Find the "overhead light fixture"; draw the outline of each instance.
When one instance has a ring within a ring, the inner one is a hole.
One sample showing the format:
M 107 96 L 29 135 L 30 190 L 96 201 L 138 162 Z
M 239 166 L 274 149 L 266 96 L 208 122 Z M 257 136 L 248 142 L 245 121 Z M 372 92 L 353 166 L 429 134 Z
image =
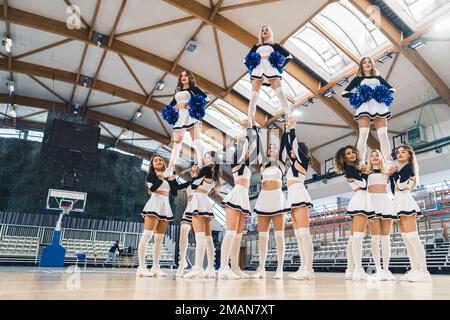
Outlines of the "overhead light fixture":
M 349 82 L 348 78 L 345 78 L 340 80 L 336 83 L 338 86 L 343 86 L 347 83 Z
M 388 61 L 393 58 L 393 57 L 392 53 L 389 52 L 385 52 L 377 61 L 382 64 Z
M 2 40 L 2 44 L 5 49 L 5 50 L 7 53 L 11 53 L 12 49 L 12 39 L 8 37 L 4 37 Z
M 109 36 L 97 32 L 93 32 L 92 37 L 92 39 L 97 45 L 99 47 L 102 45 L 106 46 L 107 45 L 109 40 Z
M 314 99 L 313 98 L 309 98 L 308 100 L 303 103 L 304 108 L 305 107 L 309 107 L 314 103 Z
M 80 75 L 79 80 L 79 84 L 83 86 L 84 87 L 91 87 L 91 86 L 93 83 L 93 78 L 89 77 L 85 75 Z
M 15 90 L 15 88 L 14 81 L 8 80 L 6 82 L 6 87 L 7 87 L 10 94 L 12 94 Z
M 136 111 L 135 118 L 135 119 L 139 119 L 142 115 L 142 112 L 138 111 L 137 113 Z
M 161 81 L 160 81 L 156 84 L 155 89 L 158 91 L 163 91 L 165 87 L 165 83 Z
M 418 38 L 412 41 L 412 42 L 408 44 L 408 47 L 412 49 L 417 50 L 427 45 L 426 41 L 424 39 Z
M 9 114 L 12 118 L 16 118 L 17 116 L 16 109 L 14 104 L 11 104 L 11 111 L 10 109 Z
M 185 49 L 187 52 L 191 52 L 191 53 L 195 51 L 196 50 L 198 45 L 197 41 L 196 41 L 192 39 L 186 44 Z
M 331 89 L 327 90 L 327 91 L 323 93 L 323 96 L 328 98 L 332 97 L 337 93 L 332 89 Z

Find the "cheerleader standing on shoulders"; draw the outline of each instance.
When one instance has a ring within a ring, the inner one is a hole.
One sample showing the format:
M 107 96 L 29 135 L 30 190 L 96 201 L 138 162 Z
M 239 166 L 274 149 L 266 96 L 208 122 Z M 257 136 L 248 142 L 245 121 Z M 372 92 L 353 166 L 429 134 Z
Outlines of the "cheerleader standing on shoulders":
M 368 219 L 372 219 L 375 215 L 370 199 L 370 196 L 367 191 L 367 175 L 361 173 L 358 167 L 359 159 L 358 150 L 352 146 L 347 146 L 338 150 L 334 158 L 334 167 L 338 173 L 344 173 L 348 183 L 354 192 L 348 206 L 346 214 L 352 218 L 352 231 L 353 235 L 350 239 L 348 246 L 351 246 L 353 262 L 354 266 L 348 266 L 351 268 L 346 270 L 346 278 L 349 278 L 349 272 L 354 271 L 350 279 L 358 281 L 367 279 L 367 275 L 362 266 L 362 243 L 364 235 L 364 231 L 368 221 Z
M 270 144 L 267 149 L 266 155 L 269 161 L 263 163 L 260 168 L 262 179 L 262 185 L 261 190 L 255 204 L 254 210 L 258 217 L 259 247 L 259 267 L 256 272 L 252 275 L 252 278 L 266 278 L 265 265 L 267 256 L 270 225 L 271 220 L 274 226 L 277 257 L 278 262 L 275 279 L 283 279 L 283 267 L 285 252 L 285 240 L 284 236 L 285 220 L 285 214 L 291 211 L 291 207 L 284 195 L 282 191 L 282 182 L 285 166 L 278 148 L 275 144 Z
M 342 96 L 350 99 L 351 106 L 357 110 L 354 119 L 358 122 L 359 128 L 359 136 L 357 146 L 361 159 L 361 163 L 365 165 L 367 146 L 367 142 L 370 131 L 370 126 L 373 121 L 376 128 L 380 143 L 380 148 L 383 155 L 389 166 L 391 166 L 392 157 L 388 134 L 387 121 L 391 116 L 389 108 L 393 100 L 391 95 L 396 90 L 382 78 L 376 68 L 373 59 L 369 57 L 364 57 L 360 62 L 358 72 L 356 76 L 342 93 Z M 351 92 L 356 88 L 356 93 Z
M 376 267 L 376 273 L 374 279 L 379 280 L 395 281 L 396 279 L 389 270 L 389 265 L 391 254 L 391 248 L 390 237 L 392 224 L 393 202 L 387 188 L 389 177 L 383 157 L 379 150 L 373 150 L 370 155 L 366 173 L 368 174 L 368 190 L 376 216 L 370 221 L 371 241 L 372 256 Z M 381 267 L 380 254 L 380 239 L 383 264 L 383 268 Z
M 168 179 L 164 179 L 164 172 L 166 165 L 162 157 L 158 156 L 154 156 L 150 162 L 150 166 L 147 178 L 147 185 L 151 196 L 144 208 L 141 214 L 144 219 L 144 230 L 138 246 L 138 250 L 139 266 L 137 270 L 137 276 L 150 277 L 156 276 L 165 277 L 166 275 L 160 268 L 159 263 L 164 235 L 167 229 L 169 222 L 174 220 L 168 197 L 170 193 L 175 196 L 177 195 L 177 183 L 174 175 Z M 147 271 L 146 260 L 147 246 L 153 235 L 155 235 L 154 246 L 153 265 L 151 271 Z
M 192 216 L 186 216 L 186 211 L 185 211 L 182 218 L 180 225 L 179 248 L 180 261 L 178 269 L 175 277 L 182 277 L 185 269 L 188 265 L 187 256 L 186 256 L 188 244 L 189 237 L 189 233 L 192 228 Z M 191 186 L 193 180 L 192 179 L 182 184 L 178 184 L 178 190 L 182 190 L 186 189 L 188 204 L 191 202 L 193 195 L 194 191 Z M 193 165 L 191 172 L 191 178 L 195 179 L 199 174 L 199 170 L 197 165 Z
M 263 82 L 268 81 L 279 99 L 283 110 L 287 116 L 291 116 L 291 110 L 288 104 L 286 97 L 283 92 L 281 82 L 283 70 L 285 66 L 292 58 L 289 52 L 277 43 L 274 43 L 272 29 L 268 26 L 263 26 L 260 31 L 259 38 L 259 43 L 253 47 L 245 59 L 245 63 L 249 71 L 252 84 L 252 91 L 249 105 L 248 120 L 252 121 L 256 111 L 257 102 Z
M 301 280 L 308 280 L 314 278 L 314 270 L 312 269 L 313 259 L 313 245 L 309 230 L 309 209 L 313 207 L 312 201 L 305 187 L 304 183 L 309 165 L 311 161 L 311 157 L 307 146 L 302 142 L 297 142 L 296 133 L 295 134 L 296 118 L 292 117 L 288 119 L 287 128 L 290 129 L 288 135 L 288 141 L 287 145 L 289 157 L 292 163 L 286 174 L 288 189 L 288 202 L 290 203 L 292 211 L 291 214 L 294 230 L 298 245 L 298 249 L 301 260 L 301 265 L 298 271 L 289 275 L 290 278 Z
M 249 275 L 241 271 L 238 264 L 240 245 L 242 239 L 245 220 L 246 216 L 251 216 L 251 210 L 249 198 L 249 186 L 252 173 L 249 167 L 249 154 L 248 150 L 249 136 L 251 133 L 251 125 L 249 121 L 245 121 L 243 124 L 246 129 L 247 135 L 245 143 L 241 143 L 240 138 L 237 142 L 236 151 L 234 155 L 234 161 L 232 164 L 232 171 L 234 182 L 234 187 L 230 192 L 223 200 L 222 204 L 225 208 L 227 229 L 225 236 L 222 242 L 221 253 L 221 266 L 218 275 L 218 279 L 240 279 L 249 278 Z M 238 148 L 242 144 L 241 155 L 238 160 Z M 231 256 L 231 270 L 229 267 L 230 254 Z
M 203 159 L 203 167 L 200 171 L 198 176 L 193 181 L 191 186 L 194 191 L 192 199 L 188 204 L 185 214 L 187 218 L 192 218 L 192 223 L 195 234 L 196 245 L 195 258 L 195 264 L 192 271 L 183 276 L 183 278 L 201 278 L 206 277 L 211 278 L 215 277 L 214 264 L 214 246 L 211 235 L 211 222 L 214 217 L 212 206 L 208 198 L 208 194 L 213 190 L 217 192 L 220 187 L 220 183 L 221 169 L 218 161 L 216 152 L 212 151 L 206 153 Z M 207 250 L 208 262 L 208 269 L 203 273 L 203 264 L 205 252 L 205 245 Z
M 426 258 L 426 252 L 418 234 L 417 221 L 422 215 L 419 207 L 411 195 L 411 190 L 415 188 L 419 183 L 419 169 L 415 154 L 411 147 L 405 145 L 398 148 L 396 152 L 397 159 L 401 169 L 391 175 L 391 184 L 395 186 L 394 205 L 394 211 L 399 219 L 398 223 L 407 251 L 410 261 L 411 267 L 411 271 L 404 276 L 401 280 L 406 280 L 412 282 L 431 282 L 431 276 L 427 269 Z
M 203 148 L 201 140 L 201 121 L 194 118 L 189 114 L 189 108 L 192 107 L 188 104 L 191 99 L 199 96 L 203 98 L 207 101 L 207 95 L 202 90 L 197 87 L 195 79 L 192 73 L 188 71 L 183 71 L 179 77 L 177 90 L 174 98 L 170 104 L 178 113 L 178 119 L 173 127 L 173 135 L 172 140 L 174 144 L 171 154 L 168 167 L 165 173 L 167 177 L 171 175 L 174 169 L 182 147 L 182 143 L 185 132 L 189 130 L 194 146 L 197 162 L 200 166 L 203 155 Z

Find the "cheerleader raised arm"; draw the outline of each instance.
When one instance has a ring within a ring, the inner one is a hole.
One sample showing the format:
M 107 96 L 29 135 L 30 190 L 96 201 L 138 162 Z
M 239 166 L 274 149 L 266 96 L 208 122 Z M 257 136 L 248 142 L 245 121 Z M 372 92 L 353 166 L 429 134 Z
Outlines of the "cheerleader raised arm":
M 369 57 L 364 57 L 360 62 L 358 72 L 356 76 L 345 89 L 342 93 L 343 97 L 349 98 L 351 106 L 356 110 L 354 120 L 358 122 L 359 128 L 359 134 L 357 146 L 361 159 L 360 167 L 365 164 L 367 148 L 367 141 L 370 131 L 372 121 L 377 129 L 377 134 L 380 141 L 380 149 L 389 167 L 392 165 L 391 149 L 389 141 L 387 120 L 391 117 L 390 107 L 393 101 L 392 94 L 396 91 L 387 81 L 380 76 L 375 66 L 373 59 Z
M 249 104 L 248 115 L 248 120 L 252 122 L 256 111 L 256 107 L 262 85 L 266 82 L 269 82 L 271 87 L 275 90 L 276 94 L 280 101 L 283 110 L 289 117 L 292 113 L 281 85 L 282 74 L 287 63 L 292 60 L 292 55 L 280 45 L 273 40 L 273 30 L 268 26 L 263 26 L 260 31 L 259 38 L 259 43 L 252 48 L 245 59 L 245 64 L 248 68 L 252 84 L 252 91 Z

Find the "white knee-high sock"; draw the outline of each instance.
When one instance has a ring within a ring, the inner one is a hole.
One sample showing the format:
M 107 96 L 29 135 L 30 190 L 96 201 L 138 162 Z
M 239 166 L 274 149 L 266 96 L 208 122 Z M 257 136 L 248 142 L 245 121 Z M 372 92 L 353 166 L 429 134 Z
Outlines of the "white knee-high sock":
M 236 231 L 232 230 L 227 230 L 223 239 L 221 247 L 221 262 L 220 269 L 222 270 L 229 266 L 229 260 L 232 249 L 233 242 L 236 236 Z
M 353 234 L 352 251 L 354 260 L 355 268 L 356 271 L 360 271 L 363 270 L 362 263 L 362 243 L 364 235 L 364 233 L 362 232 L 354 232 Z
M 389 160 L 386 158 L 390 157 L 391 153 L 390 142 L 389 143 L 388 131 L 387 127 L 383 127 L 378 129 L 377 130 L 377 134 L 379 138 L 380 144 L 380 148 L 383 156 L 386 162 L 391 162 L 390 158 Z
M 417 271 L 419 270 L 416 257 L 409 238 L 406 235 L 406 233 L 401 233 L 402 238 L 406 248 L 408 257 L 409 257 L 411 269 L 411 271 Z
M 195 139 L 193 142 L 195 150 L 196 157 L 197 163 L 198 164 L 202 164 L 202 160 L 204 155 L 204 150 L 201 139 Z
M 313 269 L 313 247 L 312 240 L 310 234 L 309 228 L 300 228 L 298 232 L 301 238 L 301 242 L 302 244 L 305 261 L 305 266 L 308 271 L 312 271 Z
M 266 260 L 267 256 L 268 246 L 269 236 L 269 232 L 259 232 L 259 255 L 260 265 L 259 267 L 264 269 L 265 267 Z
M 366 158 L 367 146 L 367 142 L 370 131 L 370 129 L 368 128 L 359 128 L 359 137 L 357 143 L 357 149 L 359 153 L 360 157 L 360 163 L 365 163 Z
M 248 111 L 248 120 L 251 122 L 256 112 L 257 101 L 258 101 L 259 96 L 259 92 L 255 91 L 252 91 L 249 104 Z
M 353 255 L 353 235 L 350 235 L 349 238 L 346 249 L 347 259 L 347 268 L 349 271 L 353 271 L 355 267 Z
M 210 269 L 214 269 L 215 251 L 215 249 L 214 244 L 212 236 L 207 236 L 205 237 L 206 243 L 206 249 L 208 264 L 207 268 Z
M 294 229 L 294 231 L 297 241 L 298 250 L 300 257 L 300 269 L 305 269 L 306 267 L 305 258 L 304 247 L 303 249 L 302 238 L 300 233 L 300 229 Z
M 405 235 L 407 237 L 411 244 L 412 249 L 416 258 L 420 273 L 421 272 L 425 272 L 429 271 L 427 270 L 426 253 L 424 247 L 420 239 L 419 235 L 417 231 L 413 232 L 410 232 Z
M 233 270 L 237 270 L 239 266 L 239 258 L 241 241 L 243 236 L 243 233 L 237 233 L 233 241 L 231 252 L 231 269 Z
M 199 269 L 203 269 L 203 265 L 205 253 L 205 233 L 203 232 L 199 232 L 195 233 L 196 246 L 195 257 L 195 268 L 201 270 Z
M 153 267 L 157 268 L 161 267 L 159 265 L 161 255 L 162 247 L 164 236 L 164 234 L 160 234 L 156 233 L 154 237 L 154 244 L 153 263 Z
M 187 261 L 186 257 L 188 244 L 188 238 L 191 227 L 189 224 L 185 223 L 181 223 L 180 231 L 179 244 L 179 250 L 180 260 L 179 265 L 187 265 Z
M 389 270 L 389 266 L 391 254 L 391 247 L 390 236 L 388 235 L 382 235 L 381 238 L 382 256 L 383 264 L 383 268 L 385 271 Z
M 381 269 L 380 250 L 379 245 L 380 247 L 380 235 L 372 235 L 371 238 L 371 245 L 372 257 L 375 265 L 377 269 Z
M 277 256 L 277 260 L 278 264 L 277 267 L 277 271 L 279 270 L 283 270 L 285 251 L 285 244 L 284 231 L 275 231 L 275 237 Z
M 169 165 L 168 169 L 172 172 L 174 169 L 176 165 L 182 147 L 182 143 L 174 143 L 169 161 Z
M 148 244 L 150 241 L 154 233 L 154 231 L 144 230 L 139 243 L 138 248 L 139 267 L 144 268 L 146 268 L 146 256 Z
M 275 90 L 277 96 L 281 103 L 281 106 L 287 117 L 291 116 L 292 113 L 290 108 L 288 104 L 288 101 L 285 95 L 284 94 L 282 87 L 280 87 Z

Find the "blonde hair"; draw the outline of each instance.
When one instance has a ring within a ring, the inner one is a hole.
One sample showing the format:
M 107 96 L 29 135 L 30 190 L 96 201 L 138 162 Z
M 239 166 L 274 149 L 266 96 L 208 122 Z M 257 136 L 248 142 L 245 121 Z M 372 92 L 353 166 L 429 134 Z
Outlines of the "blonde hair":
M 387 173 L 386 166 L 383 155 L 382 154 L 380 150 L 376 149 L 374 149 L 370 154 L 371 156 L 374 152 L 378 154 L 380 160 L 379 169 L 381 172 L 381 173 L 385 174 Z M 366 171 L 367 174 L 372 173 L 374 170 L 372 162 L 370 160 L 370 156 L 369 159 Z
M 379 74 L 378 70 L 376 68 L 374 60 L 370 57 L 363 57 L 360 61 L 358 70 L 357 75 L 357 76 L 362 77 L 364 76 L 363 68 L 363 64 L 367 58 L 371 63 L 372 65 L 372 69 L 370 75 L 373 76 L 378 76 Z
M 259 41 L 259 43 L 257 44 L 261 45 L 265 43 L 263 38 L 262 35 L 262 30 L 265 26 L 268 30 L 269 34 L 269 38 L 267 43 L 274 43 L 274 38 L 273 31 L 271 27 L 267 25 L 262 25 L 260 29 L 258 37 Z

